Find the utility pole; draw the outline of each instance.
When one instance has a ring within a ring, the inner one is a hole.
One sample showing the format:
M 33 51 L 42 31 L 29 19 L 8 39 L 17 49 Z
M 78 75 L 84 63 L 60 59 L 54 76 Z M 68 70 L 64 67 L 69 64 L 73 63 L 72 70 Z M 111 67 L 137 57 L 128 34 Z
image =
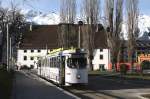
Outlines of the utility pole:
M 9 24 L 7 22 L 7 71 L 9 71 Z
M 12 40 L 10 36 L 10 45 L 9 43 L 10 47 L 9 45 L 10 50 L 9 55 L 9 64 L 11 70 L 12 68 L 12 48 L 11 44 Z
M 78 48 L 81 48 L 81 27 L 83 24 L 83 22 L 81 21 L 78 22 L 79 26 L 78 37 Z

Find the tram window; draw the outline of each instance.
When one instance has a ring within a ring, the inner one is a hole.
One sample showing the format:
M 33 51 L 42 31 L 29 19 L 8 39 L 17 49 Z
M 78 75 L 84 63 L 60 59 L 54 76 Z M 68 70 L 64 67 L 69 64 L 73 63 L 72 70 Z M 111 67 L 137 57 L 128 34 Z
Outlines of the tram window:
M 50 67 L 50 60 L 48 58 L 47 62 L 48 60 L 48 67 Z
M 55 58 L 53 58 L 53 67 L 55 67 Z
M 53 67 L 55 67 L 55 58 L 53 58 Z
M 56 58 L 54 58 L 54 66 L 56 69 Z
M 55 59 L 55 67 L 57 68 L 58 67 L 57 64 L 58 64 L 57 61 L 57 56 Z
M 43 58 L 43 67 L 45 67 L 45 60 Z
M 54 67 L 54 58 L 52 58 L 52 67 Z
M 45 59 L 45 65 L 47 68 L 47 59 Z
M 38 61 L 38 66 L 41 67 L 41 60 Z
M 50 67 L 52 67 L 52 59 L 50 57 Z
M 56 57 L 56 66 L 58 69 L 58 57 Z
M 59 65 L 59 61 L 57 56 L 56 58 L 56 66 L 58 69 Z
M 60 59 L 61 58 L 57 57 L 57 64 L 59 69 L 60 65 L 59 67 L 60 64 Z
M 42 65 L 44 68 L 44 60 L 42 60 Z
M 86 58 L 69 58 L 67 61 L 67 63 L 68 67 L 73 68 L 86 68 L 87 63 Z

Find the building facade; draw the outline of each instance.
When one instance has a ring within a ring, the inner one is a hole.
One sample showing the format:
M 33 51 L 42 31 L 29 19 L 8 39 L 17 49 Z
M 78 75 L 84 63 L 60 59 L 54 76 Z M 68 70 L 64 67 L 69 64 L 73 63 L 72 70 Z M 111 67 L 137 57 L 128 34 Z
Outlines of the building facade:
M 94 58 L 93 56 L 93 62 L 92 60 L 93 66 L 93 70 L 99 70 L 103 71 L 106 70 L 110 70 L 111 69 L 110 66 L 110 61 L 111 63 L 110 56 L 110 50 L 108 49 L 95 49 L 94 53 L 93 54 Z
M 30 68 L 37 68 L 37 62 L 39 58 L 45 56 L 47 54 L 47 50 L 45 49 L 18 49 L 17 60 L 17 66 L 26 66 Z

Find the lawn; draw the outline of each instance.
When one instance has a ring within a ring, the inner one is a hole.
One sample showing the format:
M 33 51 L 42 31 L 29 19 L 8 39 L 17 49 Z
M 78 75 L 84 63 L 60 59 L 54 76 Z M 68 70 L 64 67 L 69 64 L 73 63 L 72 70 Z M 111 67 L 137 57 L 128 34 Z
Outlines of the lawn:
M 90 71 L 87 73 L 91 76 L 94 75 L 92 76 L 99 75 L 108 75 L 119 74 L 114 72 L 108 71 L 102 71 L 96 70 L 98 71 Z
M 111 76 L 120 77 L 120 75 L 121 77 L 120 72 L 116 72 L 104 71 L 90 71 L 88 72 L 89 76 Z M 127 73 L 126 75 L 122 75 L 122 77 L 128 78 L 132 78 L 135 79 L 133 78 L 137 79 L 141 79 L 150 80 L 150 74 L 143 74 L 143 75 L 139 73 Z
M 124 77 L 129 78 L 134 78 L 141 79 L 150 80 L 150 74 L 142 74 L 144 75 L 137 73 L 132 73 L 134 74 L 131 73 L 129 74 L 124 75 Z
M 8 72 L 5 70 L 0 70 L 0 99 L 9 99 L 11 94 L 12 85 L 13 77 L 13 72 Z

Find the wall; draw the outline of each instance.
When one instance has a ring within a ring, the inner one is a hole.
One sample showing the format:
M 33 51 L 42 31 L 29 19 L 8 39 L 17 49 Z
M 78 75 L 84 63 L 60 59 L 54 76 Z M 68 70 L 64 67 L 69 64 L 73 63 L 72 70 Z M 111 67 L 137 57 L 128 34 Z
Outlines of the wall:
M 18 49 L 17 54 L 17 65 L 20 66 L 27 65 L 25 66 L 31 67 L 32 64 L 34 67 L 35 68 L 37 68 L 37 64 L 36 64 L 38 60 L 38 57 L 45 56 L 47 54 L 47 50 L 45 49 L 39 49 L 40 51 L 39 53 L 37 49 L 33 49 L 34 51 L 35 52 L 31 52 L 31 49 L 26 49 L 27 53 L 26 51 L 25 53 L 23 49 Z M 24 60 L 24 56 L 27 56 L 27 60 Z M 32 60 L 29 58 L 34 57 L 34 59 Z

